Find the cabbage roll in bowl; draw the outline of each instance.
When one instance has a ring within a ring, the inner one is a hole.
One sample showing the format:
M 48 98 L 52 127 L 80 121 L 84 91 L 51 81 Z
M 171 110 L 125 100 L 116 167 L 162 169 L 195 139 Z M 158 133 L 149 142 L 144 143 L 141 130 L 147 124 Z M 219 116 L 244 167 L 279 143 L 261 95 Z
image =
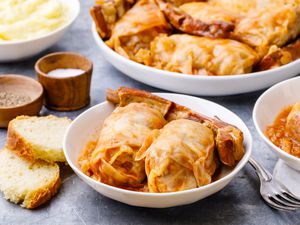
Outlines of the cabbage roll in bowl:
M 170 33 L 171 28 L 168 24 L 163 14 L 159 9 L 154 0 L 141 0 L 135 4 L 132 8 L 127 11 L 125 15 L 120 18 L 114 25 L 108 40 L 106 42 L 107 45 L 113 49 L 119 54 L 125 57 L 138 62 L 146 64 L 149 64 L 150 57 L 149 52 L 150 44 L 153 39 L 160 34 L 165 34 Z
M 208 184 L 212 181 L 212 177 L 218 166 L 219 162 L 215 150 L 214 136 L 212 130 L 208 128 L 200 123 L 191 120 L 181 119 L 172 121 L 159 131 L 159 130 L 153 131 L 146 139 L 144 145 L 136 155 L 136 159 L 145 159 L 145 166 L 148 179 L 148 187 L 150 192 L 169 192 L 185 190 L 194 188 Z
M 290 63 L 300 58 L 298 41 L 300 36 L 300 0 L 250 0 L 246 1 L 232 0 L 182 0 L 177 1 L 169 0 L 125 0 L 109 1 L 97 1 L 91 12 L 98 34 L 109 47 L 120 55 L 133 61 L 151 67 L 166 71 L 191 75 L 214 76 L 225 76 L 250 74 L 279 67 Z
M 146 174 L 145 175 L 144 162 L 134 160 L 136 153 L 142 145 L 145 138 L 153 129 L 161 129 L 166 123 L 166 122 L 162 114 L 158 111 L 150 107 L 144 103 L 133 103 L 124 107 L 117 107 L 114 111 L 105 121 L 99 136 L 95 149 L 88 155 L 89 159 L 88 162 L 84 160 L 80 162 L 86 173 L 90 173 L 94 178 L 102 182 L 115 186 L 139 188 L 139 187 L 143 187 Z
M 209 184 L 216 179 L 220 168 L 233 169 L 244 156 L 243 132 L 236 127 L 223 121 L 197 113 L 185 107 L 147 92 L 128 88 L 120 88 L 116 91 L 108 90 L 107 99 L 118 106 L 105 120 L 95 146 L 89 146 L 84 149 L 78 161 L 81 170 L 87 175 L 100 182 L 124 189 L 137 191 L 158 193 L 182 191 L 199 187 Z

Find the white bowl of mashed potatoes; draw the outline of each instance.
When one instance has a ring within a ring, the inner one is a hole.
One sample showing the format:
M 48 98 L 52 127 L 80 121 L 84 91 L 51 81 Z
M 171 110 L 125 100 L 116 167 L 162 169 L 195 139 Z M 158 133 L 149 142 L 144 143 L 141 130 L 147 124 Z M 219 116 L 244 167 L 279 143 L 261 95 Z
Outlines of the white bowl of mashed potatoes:
M 9 62 L 21 60 L 35 55 L 48 48 L 57 42 L 75 20 L 79 14 L 80 10 L 80 5 L 79 0 L 6 0 L 4 1 L 0 1 L 0 62 Z

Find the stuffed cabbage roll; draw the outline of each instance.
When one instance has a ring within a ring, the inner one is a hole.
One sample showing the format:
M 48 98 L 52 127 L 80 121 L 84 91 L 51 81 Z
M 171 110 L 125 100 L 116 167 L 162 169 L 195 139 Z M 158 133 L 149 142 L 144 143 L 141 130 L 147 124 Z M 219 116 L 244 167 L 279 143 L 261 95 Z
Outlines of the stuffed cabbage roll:
M 187 3 L 180 6 L 179 8 L 191 16 L 195 19 L 197 19 L 201 20 L 205 22 L 222 21 L 230 23 L 234 23 L 236 20 L 240 18 L 239 13 L 235 13 L 229 10 L 225 10 L 224 8 L 215 6 L 207 3 L 205 2 L 190 2 L 192 3 Z
M 164 16 L 154 1 L 155 0 L 140 0 L 129 10 L 121 18 L 115 25 L 112 31 L 112 35 L 110 39 L 106 42 L 108 46 L 115 50 L 116 52 L 125 57 L 133 60 L 138 62 L 148 64 L 150 58 L 148 50 L 150 46 L 150 42 L 157 36 L 161 33 L 169 33 L 170 28 Z
M 289 151 L 287 152 L 289 153 L 299 158 L 300 158 L 300 102 L 297 102 L 292 108 L 287 118 L 285 129 L 287 133 L 287 135 L 290 139 L 289 147 L 290 147 Z
M 206 0 L 166 0 L 166 2 L 168 2 L 176 6 L 178 6 L 182 5 L 186 3 L 193 2 L 206 2 Z
M 236 26 L 234 33 L 235 38 L 255 48 L 259 52 L 260 56 L 266 55 L 269 50 L 271 46 L 276 45 L 277 47 L 281 47 L 285 45 L 290 41 L 294 39 L 299 35 L 300 31 L 300 6 L 295 6 L 290 4 L 284 5 L 271 4 L 265 7 L 260 8 L 254 11 L 250 14 L 243 18 Z
M 214 39 L 183 34 L 175 34 L 177 35 L 165 36 L 161 35 L 154 40 L 151 45 L 152 61 L 152 66 L 157 68 L 181 73 L 199 75 L 197 74 L 206 75 L 231 75 L 247 73 L 252 71 L 252 67 L 258 62 L 259 58 L 256 52 L 248 46 L 237 41 L 226 39 Z
M 136 102 L 142 102 L 147 104 L 151 107 L 161 112 L 169 122 L 175 120 L 186 119 L 198 122 L 209 128 L 213 130 L 215 137 L 216 148 L 218 152 L 218 156 L 221 162 L 225 165 L 230 166 L 234 166 L 240 161 L 244 154 L 244 147 L 243 143 L 244 141 L 243 132 L 233 125 L 227 123 L 215 117 L 212 118 L 199 113 L 195 112 L 188 108 L 167 100 L 159 97 L 148 92 L 130 88 L 125 87 L 121 87 L 115 91 L 111 90 L 107 90 L 107 100 L 113 103 L 123 106 Z
M 97 30 L 101 38 L 106 39 L 110 38 L 111 36 L 112 31 L 117 21 L 121 19 L 121 17 L 138 1 L 136 0 L 96 0 L 95 5 L 91 7 L 90 12 L 91 15 L 96 25 Z M 203 0 L 169 0 L 167 1 L 177 6 L 179 6 L 188 2 L 201 1 Z
M 92 173 L 92 177 L 104 183 L 120 187 L 141 187 L 144 185 L 145 177 L 145 169 L 143 161 L 136 161 L 134 160 L 136 152 L 140 149 L 144 140 L 152 130 L 161 128 L 167 123 L 161 113 L 144 103 L 133 103 L 123 107 L 117 107 L 109 117 L 104 122 L 95 150 L 91 153 L 89 161 Z
M 237 0 L 209 0 L 208 2 L 212 7 L 221 8 L 225 11 L 235 14 L 240 15 L 245 15 L 250 11 L 253 9 L 255 9 L 257 6 L 258 1 L 263 1 L 261 0 L 249 0 L 245 1 Z M 262 0 L 265 1 L 269 1 L 267 0 Z
M 292 138 L 299 143 L 300 143 L 300 101 L 293 106 L 293 107 L 287 118 L 286 129 L 287 132 L 290 137 L 294 137 Z
M 202 186 L 210 183 L 213 175 L 218 165 L 218 162 L 215 154 L 214 135 L 211 129 L 208 128 L 200 123 L 184 119 L 172 121 L 163 128 L 164 129 L 154 131 L 147 137 L 143 146 L 137 154 L 135 159 L 140 160 L 145 158 L 145 167 L 148 179 L 148 187 L 150 192 L 172 192 L 190 189 Z
M 208 0 L 208 4 L 215 7 L 222 8 L 227 11 L 233 13 L 239 14 L 245 16 L 261 8 L 263 8 L 270 5 L 277 5 L 277 9 L 280 5 L 299 5 L 300 1 L 298 0 L 249 0 L 245 1 L 237 0 Z M 266 13 L 268 13 L 267 10 Z

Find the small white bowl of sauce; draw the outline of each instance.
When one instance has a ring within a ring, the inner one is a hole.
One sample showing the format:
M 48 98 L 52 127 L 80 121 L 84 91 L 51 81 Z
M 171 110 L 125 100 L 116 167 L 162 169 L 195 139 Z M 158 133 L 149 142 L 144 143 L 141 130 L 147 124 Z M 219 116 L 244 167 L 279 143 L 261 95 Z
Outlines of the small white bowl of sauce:
M 270 88 L 261 95 L 258 99 L 254 107 L 253 114 L 253 119 L 256 129 L 261 137 L 275 154 L 291 167 L 295 169 L 300 171 L 300 158 L 296 157 L 283 150 L 274 144 L 269 138 L 266 133 L 267 129 L 272 125 L 273 125 L 275 120 L 278 116 L 281 113 L 285 110 L 290 106 L 294 105 L 300 101 L 300 77 L 296 77 L 279 83 Z

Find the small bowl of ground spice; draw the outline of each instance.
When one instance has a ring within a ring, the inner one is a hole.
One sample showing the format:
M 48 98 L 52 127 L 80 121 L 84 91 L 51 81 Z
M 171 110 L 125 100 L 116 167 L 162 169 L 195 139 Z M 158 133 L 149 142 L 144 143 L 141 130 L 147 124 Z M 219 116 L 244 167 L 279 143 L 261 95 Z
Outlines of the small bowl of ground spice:
M 31 78 L 20 75 L 9 74 L 5 75 L 0 75 L 0 127 L 3 128 L 7 127 L 9 121 L 20 115 L 27 115 L 32 116 L 37 115 L 40 111 L 42 107 L 43 103 L 43 88 L 41 84 L 37 81 Z

